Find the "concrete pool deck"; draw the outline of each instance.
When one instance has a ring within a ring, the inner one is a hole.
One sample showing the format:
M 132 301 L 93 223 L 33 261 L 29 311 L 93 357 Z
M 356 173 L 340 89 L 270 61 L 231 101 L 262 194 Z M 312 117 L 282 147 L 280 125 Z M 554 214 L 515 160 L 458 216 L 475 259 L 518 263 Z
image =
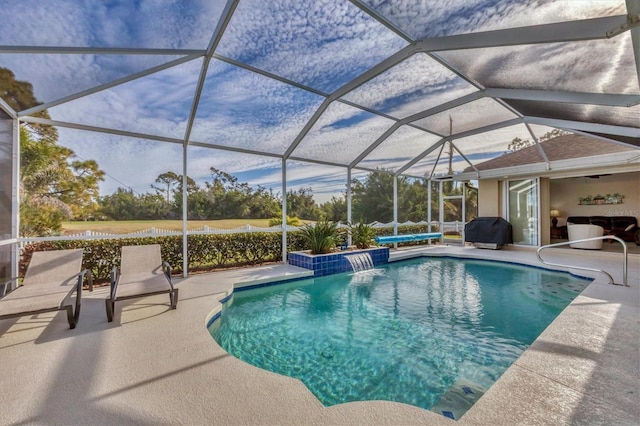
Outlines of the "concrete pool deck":
M 234 283 L 264 282 L 283 276 L 294 277 L 306 271 L 283 264 L 194 275 L 176 281 L 181 293 L 177 310 L 169 310 L 166 294 L 117 303 L 114 322 L 107 323 L 105 309 L 106 286 L 84 294 L 79 325 L 70 331 L 64 313 L 50 313 L 0 321 L 0 363 L 2 367 L 0 424 L 404 424 L 457 424 L 441 415 L 407 405 L 382 401 L 350 403 L 325 408 L 299 381 L 255 368 L 225 353 L 210 336 L 206 328 L 207 316 L 219 305 L 218 301 L 230 293 Z M 640 255 L 629 257 L 629 288 L 609 285 L 604 275 L 576 270 L 577 274 L 596 278 L 561 314 L 489 390 L 457 423 L 463 425 L 514 424 L 640 424 Z M 458 247 L 437 246 L 393 252 L 395 257 L 411 254 L 454 255 L 519 262 L 540 266 L 534 251 L 518 249 L 488 250 Z M 549 250 L 544 258 L 554 262 L 605 269 L 620 283 L 622 272 L 621 255 L 573 250 Z

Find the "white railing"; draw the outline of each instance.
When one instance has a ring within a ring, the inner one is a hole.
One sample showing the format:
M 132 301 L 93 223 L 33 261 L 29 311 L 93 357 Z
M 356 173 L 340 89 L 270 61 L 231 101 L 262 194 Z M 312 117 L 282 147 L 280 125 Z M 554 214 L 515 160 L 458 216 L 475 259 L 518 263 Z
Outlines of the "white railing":
M 536 254 L 540 262 L 547 265 L 571 268 L 602 273 L 607 276 L 611 285 L 616 285 L 630 287 L 627 280 L 628 274 L 628 256 L 627 247 L 625 241 L 616 236 L 608 235 L 610 236 L 601 236 L 556 243 L 542 246 L 538 248 Z M 600 269 L 578 266 L 573 266 L 565 264 L 553 263 L 546 261 L 542 258 L 541 252 L 546 249 L 554 247 L 558 247 L 577 243 L 604 240 L 606 239 L 615 240 L 621 244 L 623 248 L 623 280 L 622 284 L 615 283 L 612 275 L 605 271 Z

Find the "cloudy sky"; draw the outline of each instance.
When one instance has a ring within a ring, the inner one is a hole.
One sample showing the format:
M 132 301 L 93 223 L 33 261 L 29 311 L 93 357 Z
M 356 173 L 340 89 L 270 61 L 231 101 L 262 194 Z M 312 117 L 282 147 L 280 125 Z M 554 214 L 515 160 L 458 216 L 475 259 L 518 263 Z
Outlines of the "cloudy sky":
M 241 0 L 208 67 L 191 134 L 191 141 L 282 155 L 297 137 L 326 96 L 410 43 L 347 1 L 323 0 Z M 138 54 L 66 54 L 0 53 L 0 66 L 11 69 L 19 80 L 30 82 L 40 102 L 53 102 L 158 66 L 157 71 L 49 108 L 54 120 L 184 140 L 203 62 L 202 56 Z M 0 0 L 0 46 L 35 46 L 187 49 L 206 50 L 225 5 L 224 1 L 138 0 L 103 1 L 93 0 Z M 478 91 L 477 87 L 428 55 L 419 52 L 343 96 L 344 100 L 364 108 L 333 101 L 291 155 L 348 166 L 398 120 Z M 436 53 L 447 63 L 456 65 L 475 81 L 493 87 L 537 88 L 632 94 L 639 92 L 629 34 L 608 41 L 482 49 Z M 625 14 L 625 0 L 516 1 L 512 0 L 364 0 L 366 4 L 413 39 Z M 83 159 L 96 159 L 108 175 L 100 190 L 105 195 L 122 186 L 146 193 L 159 173 L 182 170 L 182 145 L 60 127 L 60 143 L 73 149 Z M 396 170 L 448 134 L 450 119 L 455 133 L 517 117 L 513 112 L 493 100 L 483 99 L 403 126 L 363 159 L 362 166 Z M 281 191 L 281 159 L 191 146 L 188 151 L 189 175 L 199 181 L 207 180 L 209 167 L 219 168 L 248 182 Z M 312 187 L 319 202 L 344 191 L 346 168 L 291 161 L 287 165 L 290 189 Z M 500 155 L 513 137 L 531 138 L 523 125 L 497 130 L 481 137 L 461 140 L 455 145 L 472 161 L 482 161 Z M 408 170 L 415 176 L 432 171 L 437 151 Z M 296 83 L 299 87 L 224 62 L 224 57 Z M 456 168 L 462 170 L 469 164 L 456 154 Z M 550 129 L 538 128 L 539 136 Z M 365 111 L 376 110 L 385 116 Z

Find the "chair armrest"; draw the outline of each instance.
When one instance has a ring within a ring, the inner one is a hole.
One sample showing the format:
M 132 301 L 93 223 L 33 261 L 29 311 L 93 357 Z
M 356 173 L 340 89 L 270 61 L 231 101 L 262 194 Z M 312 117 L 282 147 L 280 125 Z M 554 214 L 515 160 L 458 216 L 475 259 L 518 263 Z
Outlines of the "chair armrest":
M 93 291 L 93 278 L 92 273 L 90 269 L 86 269 L 81 272 L 83 283 L 85 278 L 86 278 L 90 293 L 91 292 Z
M 0 298 L 5 296 L 7 292 L 8 284 L 14 281 L 16 281 L 20 279 L 20 277 L 16 277 L 8 279 L 7 280 L 1 283 L 2 287 L 0 290 Z
M 171 267 L 169 263 L 165 261 L 163 261 L 162 265 L 164 273 L 169 282 L 171 289 L 175 288 L 174 287 L 172 282 L 171 273 Z
M 77 293 L 78 299 L 80 299 L 83 287 L 84 279 L 88 272 L 90 275 L 90 272 L 87 268 L 79 273 L 76 287 L 78 288 L 76 289 Z
M 110 287 L 110 298 L 115 299 L 116 292 L 119 279 L 119 273 L 118 268 L 114 266 L 112 269 L 110 277 L 111 284 Z

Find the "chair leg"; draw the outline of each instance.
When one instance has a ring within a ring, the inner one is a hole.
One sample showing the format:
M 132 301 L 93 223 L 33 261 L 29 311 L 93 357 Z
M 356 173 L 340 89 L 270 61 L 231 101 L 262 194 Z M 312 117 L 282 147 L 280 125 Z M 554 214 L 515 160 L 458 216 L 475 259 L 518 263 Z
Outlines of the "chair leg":
M 70 329 L 74 329 L 76 326 L 77 318 L 78 317 L 74 316 L 73 309 L 73 307 L 69 305 L 70 306 L 65 306 L 65 309 L 67 314 L 67 318 L 70 328 Z
M 113 320 L 114 307 L 115 303 L 112 299 L 106 299 L 105 301 L 106 307 L 106 311 L 108 322 L 112 322 Z
M 169 292 L 170 296 L 171 309 L 175 309 L 177 308 L 178 298 L 178 290 L 180 289 L 173 289 L 170 293 Z

